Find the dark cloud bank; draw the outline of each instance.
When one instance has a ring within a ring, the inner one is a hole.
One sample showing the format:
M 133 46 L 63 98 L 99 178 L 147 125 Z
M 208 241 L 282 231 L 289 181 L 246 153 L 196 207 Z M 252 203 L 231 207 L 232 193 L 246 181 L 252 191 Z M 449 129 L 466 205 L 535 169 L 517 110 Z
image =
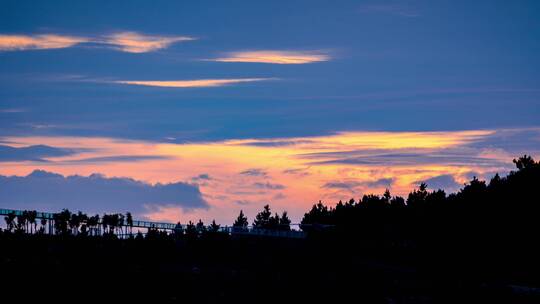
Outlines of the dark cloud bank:
M 414 182 L 417 184 L 419 184 L 423 182 L 427 184 L 428 188 L 436 190 L 437 189 L 442 189 L 450 192 L 454 192 L 460 189 L 461 184 L 457 182 L 453 176 L 449 174 L 444 174 L 446 175 L 441 175 L 429 178 L 425 180 Z
M 128 178 L 108 178 L 98 174 L 93 174 L 89 176 L 65 176 L 40 170 L 36 170 L 27 176 L 0 176 L 0 206 L 4 208 L 19 209 L 34 209 L 54 212 L 64 208 L 100 213 L 105 212 L 124 212 L 129 211 L 139 215 L 149 208 L 166 205 L 171 206 L 177 206 L 185 209 L 202 208 L 208 208 L 208 204 L 203 198 L 198 186 L 192 184 L 180 182 L 165 184 L 158 183 L 154 185 Z

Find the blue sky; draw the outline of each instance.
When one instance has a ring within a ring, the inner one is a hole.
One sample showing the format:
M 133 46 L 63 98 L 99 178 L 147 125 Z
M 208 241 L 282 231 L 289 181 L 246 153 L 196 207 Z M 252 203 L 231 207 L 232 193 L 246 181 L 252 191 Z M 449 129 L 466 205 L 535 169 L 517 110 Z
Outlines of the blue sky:
M 131 31 L 145 34 L 191 36 L 198 40 L 177 43 L 159 51 L 135 54 L 87 45 L 59 49 L 0 52 L 0 101 L 3 109 L 26 109 L 24 113 L 2 113 L 2 135 L 33 132 L 111 136 L 161 140 L 166 137 L 195 140 L 241 137 L 316 135 L 328 132 L 350 130 L 451 130 L 535 125 L 539 115 L 540 31 L 539 4 L 535 2 L 477 1 L 345 2 L 297 1 L 277 2 L 223 1 L 187 3 L 134 1 L 80 3 L 69 1 L 44 2 L 4 1 L 0 29 L 3 34 L 56 34 L 92 36 L 104 35 L 120 31 Z M 286 65 L 201 61 L 230 51 L 261 50 L 317 50 L 328 52 L 332 60 L 312 64 Z M 175 89 L 130 87 L 107 83 L 108 80 L 152 80 L 230 78 L 278 78 L 270 81 L 215 88 Z M 51 127 L 34 130 L 35 125 Z
M 23 158 L 23 150 L 12 150 L 16 138 L 38 136 L 44 140 L 31 143 L 59 150 L 47 138 L 71 137 L 177 143 L 204 143 L 246 139 L 305 138 L 353 132 L 379 131 L 400 132 L 410 131 L 517 130 L 514 137 L 488 137 L 471 144 L 478 149 L 499 149 L 511 154 L 539 151 L 538 133 L 540 110 L 540 4 L 536 1 L 178 1 L 1 1 L 0 20 L 0 139 L 5 146 L 0 151 L 11 161 Z M 281 64 L 252 59 L 263 54 L 286 56 L 309 56 L 309 62 Z M 111 159 L 134 160 L 128 151 L 121 155 L 98 155 Z M 453 180 L 449 172 L 438 172 L 442 177 L 434 181 Z M 26 168 L 25 174 L 44 166 L 38 162 Z M 189 87 L 193 81 L 206 81 L 204 86 Z M 157 82 L 176 82 L 175 85 L 155 86 Z M 231 82 L 226 84 L 206 85 L 216 80 Z M 352 185 L 368 185 L 366 181 L 353 181 Z M 320 186 L 339 182 L 325 180 Z M 7 175 L 16 171 L 5 170 L 0 173 Z

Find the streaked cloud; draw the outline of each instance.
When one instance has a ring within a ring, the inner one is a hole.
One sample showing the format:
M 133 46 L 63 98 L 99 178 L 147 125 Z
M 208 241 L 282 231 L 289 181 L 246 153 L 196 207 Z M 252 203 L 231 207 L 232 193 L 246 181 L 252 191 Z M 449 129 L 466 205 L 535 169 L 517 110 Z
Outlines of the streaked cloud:
M 150 160 L 166 159 L 170 159 L 170 157 L 158 155 L 116 155 L 112 156 L 94 157 L 74 160 L 71 162 L 88 163 L 104 163 L 109 162 L 107 163 L 114 162 L 134 162 Z
M 200 174 L 197 176 L 192 178 L 192 180 L 196 181 L 201 180 L 210 180 L 212 179 L 209 174 L 203 173 L 204 174 Z
M 122 51 L 132 53 L 141 53 L 150 52 L 166 48 L 176 42 L 189 41 L 195 40 L 195 38 L 186 36 L 165 36 L 145 35 L 134 32 L 119 32 L 106 37 L 105 42 L 114 46 Z
M 497 166 L 505 162 L 498 158 L 483 157 L 462 149 L 444 151 L 422 150 L 411 152 L 405 149 L 402 151 L 384 151 L 372 153 L 368 151 L 351 151 L 307 154 L 303 156 L 312 159 L 323 159 L 325 160 L 310 162 L 310 165 L 338 164 L 347 165 L 363 165 L 378 166 L 382 165 L 395 166 L 410 166 L 435 163 L 449 165 L 454 165 L 458 166 L 463 165 L 488 166 Z
M 259 50 L 255 51 L 242 51 L 226 53 L 223 57 L 208 59 L 209 61 L 226 62 L 260 63 L 277 64 L 304 64 L 328 61 L 332 58 L 330 55 L 321 51 L 290 51 L 268 50 Z
M 155 51 L 166 48 L 177 42 L 196 40 L 196 38 L 187 36 L 171 36 L 147 35 L 135 32 L 118 32 L 113 34 L 93 37 L 87 36 L 75 36 L 56 34 L 18 35 L 0 35 L 0 51 L 13 51 L 30 50 L 67 48 L 86 43 L 90 43 L 99 47 L 109 47 L 123 52 L 134 53 L 143 53 Z
M 5 109 L 0 109 L 0 113 L 23 113 L 27 111 L 25 109 L 17 108 L 9 108 Z
M 312 142 L 313 141 L 307 140 L 294 140 L 290 139 L 292 140 L 270 140 L 266 141 L 260 140 L 254 140 L 250 142 L 243 142 L 242 145 L 248 145 L 266 147 L 271 147 L 288 146 L 300 144 L 304 144 Z
M 73 36 L 69 36 L 53 34 L 44 34 L 42 35 L 0 35 L 0 51 L 36 50 L 41 49 L 56 49 L 72 47 L 78 44 L 91 41 L 89 38 Z
M 208 79 L 186 80 L 162 81 L 145 81 L 125 80 L 115 81 L 115 83 L 122 84 L 144 86 L 158 87 L 175 88 L 186 88 L 209 87 L 217 87 L 229 85 L 234 84 L 256 82 L 271 80 L 276 78 L 235 78 L 231 79 Z
M 265 170 L 257 168 L 251 168 L 253 169 L 248 169 L 240 172 L 239 174 L 249 176 L 259 176 L 266 177 L 268 174 Z
M 206 221 L 216 218 L 218 222 L 231 223 L 239 212 L 238 201 L 254 202 L 241 207 L 250 219 L 268 202 L 276 210 L 287 210 L 294 220 L 298 220 L 311 205 L 321 199 L 329 203 L 369 193 L 382 194 L 386 187 L 395 195 L 406 195 L 422 181 L 426 181 L 430 187 L 440 186 L 450 193 L 470 178 L 471 174 L 485 178 L 497 172 L 504 174 L 513 169 L 512 158 L 526 153 L 540 159 L 540 128 L 509 129 L 427 132 L 345 132 L 326 136 L 250 139 L 184 143 L 154 142 L 93 137 L 10 137 L 0 138 L 4 145 L 19 147 L 42 145 L 63 149 L 77 148 L 77 154 L 46 158 L 50 161 L 38 163 L 13 160 L 1 163 L 0 174 L 25 176 L 37 168 L 64 175 L 91 175 L 94 171 L 110 176 L 126 176 L 148 184 L 185 182 L 197 186 L 209 208 L 189 211 L 162 201 L 141 211 L 147 218 L 188 221 L 202 219 Z M 520 138 L 519 144 L 511 144 Z M 506 142 L 503 138 L 513 138 Z
M 243 206 L 247 205 L 251 205 L 255 203 L 255 202 L 250 201 L 246 200 L 237 200 L 235 203 L 238 205 Z
M 349 181 L 336 181 L 328 182 L 322 186 L 322 188 L 339 189 L 346 189 L 354 192 L 354 189 L 360 187 L 369 188 L 373 189 L 374 188 L 382 188 L 380 187 L 390 188 L 393 182 L 394 182 L 394 178 L 382 178 L 375 180 L 357 181 L 353 180 Z
M 258 182 L 253 184 L 253 186 L 257 188 L 271 190 L 278 190 L 285 189 L 285 186 L 283 185 L 274 183 L 266 182 L 264 183 Z
M 67 148 L 58 148 L 45 145 L 35 145 L 23 147 L 15 147 L 7 145 L 0 145 L 0 162 L 19 161 L 32 161 L 43 162 L 47 161 L 47 158 L 54 157 L 59 157 L 71 155 L 77 153 L 76 150 Z

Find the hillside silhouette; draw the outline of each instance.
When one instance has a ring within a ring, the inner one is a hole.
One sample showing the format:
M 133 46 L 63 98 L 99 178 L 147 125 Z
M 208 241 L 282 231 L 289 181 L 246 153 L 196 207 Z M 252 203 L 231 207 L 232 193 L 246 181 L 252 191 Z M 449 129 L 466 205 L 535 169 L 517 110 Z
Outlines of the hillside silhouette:
M 88 215 L 64 210 L 54 215 L 54 226 L 44 220 L 38 220 L 36 211 L 26 211 L 19 215 L 9 214 L 5 217 L 6 228 L 0 231 L 0 266 L 4 288 L 27 286 L 40 291 L 27 295 L 25 299 L 39 299 L 42 294 L 62 296 L 90 289 L 87 299 L 100 300 L 149 300 L 169 303 L 188 302 L 283 302 L 446 303 L 481 302 L 540 303 L 540 253 L 538 242 L 540 227 L 540 162 L 535 162 L 529 155 L 513 160 L 517 169 L 504 176 L 495 175 L 488 182 L 473 178 L 456 193 L 448 194 L 441 190 L 428 190 L 428 185 L 422 184 L 405 197 L 393 196 L 388 190 L 382 195 L 371 194 L 332 206 L 319 202 L 306 212 L 299 227 L 305 232 L 305 238 L 290 238 L 291 222 L 286 212 L 274 213 L 268 205 L 250 222 L 242 210 L 229 231 L 217 223 L 189 222 L 185 226 L 178 223 L 172 233 L 151 228 L 145 233 L 133 233 L 133 218 L 131 214 Z

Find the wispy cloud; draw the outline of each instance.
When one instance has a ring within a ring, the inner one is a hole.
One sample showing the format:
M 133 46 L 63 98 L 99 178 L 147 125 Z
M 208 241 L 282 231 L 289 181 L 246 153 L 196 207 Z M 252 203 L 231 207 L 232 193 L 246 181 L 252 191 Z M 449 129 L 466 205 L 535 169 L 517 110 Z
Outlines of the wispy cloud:
M 268 174 L 265 170 L 256 168 L 251 168 L 253 169 L 248 169 L 241 172 L 238 174 L 249 176 L 261 176 L 266 177 Z
M 357 187 L 376 188 L 384 187 L 389 188 L 394 182 L 394 178 L 379 178 L 381 179 L 362 181 L 353 180 L 351 181 L 335 181 L 329 182 L 323 185 L 322 188 L 337 189 L 344 189 L 352 191 Z
M 197 176 L 192 178 L 192 180 L 196 181 L 203 180 L 210 180 L 212 179 L 209 174 L 203 173 L 204 174 L 200 174 Z
M 275 147 L 290 146 L 304 144 L 309 144 L 314 142 L 309 140 L 303 139 L 298 140 L 296 139 L 279 139 L 277 140 L 255 140 L 242 142 L 241 145 L 247 145 L 263 147 Z
M 42 49 L 55 49 L 71 47 L 80 43 L 88 42 L 91 40 L 84 37 L 70 36 L 66 36 L 54 34 L 45 34 L 43 35 L 0 35 L 0 50 L 3 51 L 31 50 Z
M 211 142 L 186 142 L 182 143 L 117 140 L 110 138 L 51 136 L 33 137 L 25 136 L 0 138 L 5 144 L 16 148 L 46 145 L 64 150 L 76 148 L 76 154 L 58 155 L 54 153 L 31 155 L 49 161 L 35 162 L 11 160 L 1 166 L 0 175 L 24 177 L 37 168 L 59 173 L 65 176 L 80 174 L 87 176 L 94 172 L 100 172 L 109 176 L 127 176 L 148 183 L 175 183 L 179 181 L 199 187 L 202 196 L 211 208 L 199 208 L 188 215 L 185 205 L 168 207 L 176 201 L 162 199 L 150 201 L 167 208 L 147 209 L 139 208 L 140 212 L 154 219 L 182 220 L 193 219 L 232 221 L 238 214 L 238 201 L 254 202 L 241 207 L 250 219 L 268 202 L 277 210 L 288 210 L 293 219 L 299 220 L 312 203 L 322 199 L 332 202 L 358 196 L 365 193 L 382 193 L 386 187 L 395 195 L 405 195 L 421 181 L 427 182 L 430 188 L 443 188 L 448 192 L 454 191 L 473 175 L 488 179 L 495 172 L 504 173 L 514 168 L 512 158 L 526 153 L 540 159 L 540 129 L 534 128 L 521 129 L 424 132 L 351 132 L 311 137 L 235 140 Z M 15 155 L 21 159 L 25 151 L 8 149 L 8 157 Z M 277 145 L 253 145 L 254 142 L 277 142 Z M 123 210 L 134 210 L 130 205 L 118 205 Z M 285 140 L 297 143 L 292 145 L 282 144 Z
M 143 53 L 150 52 L 166 48 L 173 44 L 178 42 L 195 40 L 197 38 L 186 36 L 170 36 L 146 35 L 135 32 L 118 32 L 113 34 L 90 37 L 64 35 L 58 34 L 20 35 L 0 35 L 0 51 L 18 51 L 27 50 L 56 49 L 73 47 L 80 44 L 89 43 L 93 44 L 97 46 L 112 48 L 120 51 L 132 53 Z
M 259 50 L 257 51 L 242 51 L 226 53 L 224 57 L 221 57 L 212 59 L 208 59 L 209 61 L 226 62 L 262 63 L 277 64 L 303 64 L 328 61 L 332 58 L 327 53 L 320 51 L 289 51 L 267 50 Z
M 78 152 L 74 149 L 60 148 L 44 145 L 35 145 L 24 147 L 15 147 L 4 145 L 0 145 L 0 162 L 19 161 L 31 161 L 46 162 L 48 157 L 59 157 L 72 155 Z
M 238 200 L 234 202 L 238 205 L 244 206 L 247 205 L 251 205 L 255 203 L 255 202 L 250 201 L 246 200 Z
M 161 36 L 145 35 L 134 32 L 121 32 L 110 35 L 105 39 L 106 43 L 113 45 L 121 51 L 132 53 L 141 53 L 150 52 L 169 47 L 172 44 L 178 42 L 195 40 L 195 38 L 186 36 Z
M 258 182 L 253 184 L 254 187 L 261 189 L 276 190 L 280 190 L 285 188 L 285 186 L 280 184 L 275 184 L 267 182 L 265 183 Z
M 209 79 L 187 80 L 160 81 L 133 81 L 127 80 L 115 81 L 115 83 L 122 84 L 132 85 L 147 86 L 157 87 L 180 88 L 185 88 L 208 87 L 217 87 L 234 84 L 242 83 L 257 82 L 261 81 L 272 80 L 276 78 L 234 78 L 232 79 Z
M 337 164 L 355 166 L 355 165 L 372 166 L 381 166 L 385 165 L 394 166 L 407 166 L 437 164 L 451 166 L 461 166 L 472 165 L 485 167 L 504 166 L 506 159 L 502 160 L 498 158 L 490 157 L 484 157 L 477 155 L 477 150 L 463 148 L 443 149 L 439 150 L 425 149 L 418 149 L 414 150 L 404 149 L 399 149 L 395 151 L 368 151 L 362 150 L 325 153 L 327 152 L 307 154 L 303 156 L 308 159 L 326 159 L 324 160 L 311 162 L 310 165 L 326 165 Z
M 81 159 L 69 160 L 63 161 L 66 163 L 74 162 L 81 163 L 110 163 L 129 162 L 131 163 L 140 161 L 155 160 L 164 160 L 171 159 L 171 157 L 159 155 L 116 155 L 114 156 L 94 157 Z
M 25 109 L 17 108 L 9 108 L 5 109 L 0 109 L 0 113 L 22 113 L 27 111 Z

